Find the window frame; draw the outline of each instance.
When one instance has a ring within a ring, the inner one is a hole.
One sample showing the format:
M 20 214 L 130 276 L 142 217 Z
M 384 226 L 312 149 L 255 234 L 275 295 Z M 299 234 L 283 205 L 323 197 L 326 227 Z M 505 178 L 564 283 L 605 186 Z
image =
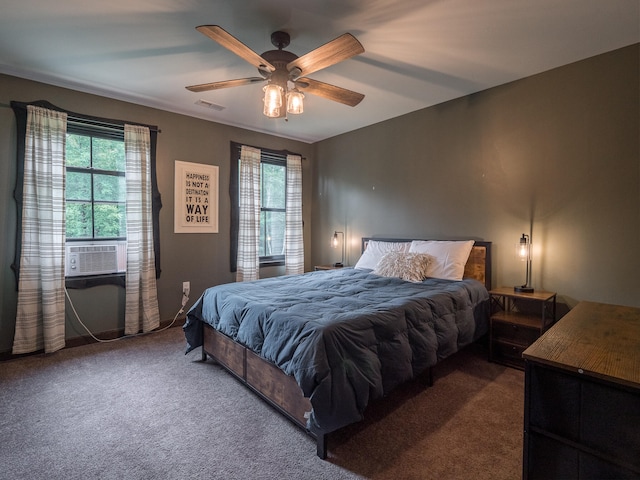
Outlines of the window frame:
M 156 161 L 157 136 L 160 131 L 157 126 L 113 119 L 90 116 L 62 109 L 44 100 L 30 102 L 10 101 L 16 120 L 17 140 L 16 151 L 17 171 L 14 198 L 16 203 L 17 213 L 16 245 L 12 267 L 16 280 L 15 289 L 19 287 L 20 259 L 22 244 L 22 224 L 23 188 L 26 125 L 27 121 L 27 105 L 33 105 L 61 112 L 68 113 L 67 130 L 69 132 L 69 123 L 74 123 L 75 134 L 81 131 L 90 132 L 99 132 L 103 135 L 119 135 L 124 141 L 124 124 L 130 124 L 148 127 L 150 131 L 150 161 L 152 196 L 152 217 L 156 278 L 160 277 L 161 270 L 160 263 L 160 242 L 159 213 L 162 206 L 161 197 L 157 184 Z M 125 273 L 65 278 L 66 288 L 89 288 L 94 286 L 111 284 L 125 287 Z
M 65 165 L 66 173 L 72 172 L 90 175 L 91 181 L 91 198 L 89 201 L 92 206 L 92 233 L 91 237 L 79 238 L 65 238 L 65 243 L 70 244 L 90 241 L 100 243 L 106 243 L 114 241 L 126 241 L 126 236 L 110 237 L 96 237 L 95 226 L 95 205 L 98 204 L 120 205 L 124 204 L 126 209 L 126 198 L 124 202 L 104 201 L 95 199 L 94 180 L 94 175 L 106 175 L 120 177 L 126 177 L 126 171 L 97 169 L 93 167 L 93 139 L 97 138 L 113 140 L 117 140 L 124 143 L 124 133 L 120 136 L 116 135 L 107 135 L 96 130 L 93 134 L 85 128 L 77 128 L 75 122 L 68 122 L 67 127 L 67 135 L 71 134 L 90 137 L 91 147 L 91 167 L 81 167 Z M 86 202 L 86 200 L 67 200 L 65 190 L 65 207 L 68 202 Z
M 285 222 L 286 220 L 286 178 L 287 174 L 286 165 L 286 153 L 283 158 L 276 158 L 271 153 L 265 156 L 261 154 L 261 200 L 262 198 L 264 183 L 264 175 L 262 175 L 262 165 L 267 164 L 284 167 L 285 185 L 285 208 L 264 207 L 261 201 L 260 214 L 268 212 L 276 212 L 285 214 Z M 259 257 L 260 266 L 279 266 L 285 264 L 285 253 L 277 255 L 264 255 Z
M 239 215 L 239 163 L 241 148 L 243 144 L 231 141 L 230 144 L 230 183 L 229 190 L 231 202 L 230 245 L 230 272 L 237 272 L 237 253 L 238 237 Z M 269 163 L 277 165 L 283 165 L 285 168 L 285 188 L 286 190 L 287 160 L 287 155 L 300 155 L 286 150 L 275 150 L 257 147 L 261 152 L 261 163 Z M 273 256 L 260 256 L 259 267 L 281 266 L 285 266 L 285 254 Z M 273 209 L 263 208 L 261 204 L 261 213 L 264 211 L 283 211 L 280 209 Z M 286 199 L 284 212 L 286 216 Z

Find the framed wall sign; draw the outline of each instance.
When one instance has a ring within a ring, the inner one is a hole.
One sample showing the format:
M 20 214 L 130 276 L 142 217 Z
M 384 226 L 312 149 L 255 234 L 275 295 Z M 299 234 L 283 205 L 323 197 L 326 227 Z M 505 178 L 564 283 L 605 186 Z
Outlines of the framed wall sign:
M 219 170 L 218 166 L 185 162 L 175 160 L 174 223 L 174 233 L 218 233 L 218 178 Z

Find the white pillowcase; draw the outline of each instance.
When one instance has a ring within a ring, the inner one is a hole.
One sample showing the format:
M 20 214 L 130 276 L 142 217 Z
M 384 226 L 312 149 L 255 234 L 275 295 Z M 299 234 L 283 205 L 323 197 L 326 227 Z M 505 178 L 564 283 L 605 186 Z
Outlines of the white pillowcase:
M 401 278 L 401 279 L 412 282 L 421 282 L 428 276 L 428 267 L 432 257 L 430 255 L 418 253 L 392 252 L 387 252 L 380 260 L 373 271 L 373 273 L 381 276 Z
M 429 241 L 413 240 L 409 252 L 414 253 L 426 253 L 433 257 L 429 265 L 428 274 L 429 277 L 439 278 L 453 280 L 462 280 L 464 272 L 465 265 L 468 259 L 472 248 L 475 242 L 473 240 L 465 241 Z
M 354 267 L 357 269 L 374 269 L 385 253 L 392 252 L 408 252 L 411 246 L 411 242 L 390 242 L 369 240 L 366 248 L 362 255 Z

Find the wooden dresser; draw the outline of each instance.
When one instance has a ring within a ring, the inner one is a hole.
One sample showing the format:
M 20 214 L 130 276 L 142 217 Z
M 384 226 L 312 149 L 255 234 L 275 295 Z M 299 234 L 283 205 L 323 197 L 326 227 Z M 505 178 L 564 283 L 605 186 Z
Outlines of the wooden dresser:
M 640 309 L 599 303 L 581 302 L 522 353 L 525 360 L 525 395 L 523 479 L 640 479 Z

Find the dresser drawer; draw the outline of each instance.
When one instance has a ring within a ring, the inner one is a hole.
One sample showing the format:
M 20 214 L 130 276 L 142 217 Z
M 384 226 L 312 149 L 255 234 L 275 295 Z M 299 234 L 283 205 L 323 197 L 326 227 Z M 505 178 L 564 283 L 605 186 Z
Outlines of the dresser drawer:
M 493 340 L 504 340 L 510 343 L 517 344 L 524 346 L 525 348 L 534 342 L 540 335 L 540 329 L 525 326 L 501 321 L 492 320 L 492 327 L 491 332 Z

